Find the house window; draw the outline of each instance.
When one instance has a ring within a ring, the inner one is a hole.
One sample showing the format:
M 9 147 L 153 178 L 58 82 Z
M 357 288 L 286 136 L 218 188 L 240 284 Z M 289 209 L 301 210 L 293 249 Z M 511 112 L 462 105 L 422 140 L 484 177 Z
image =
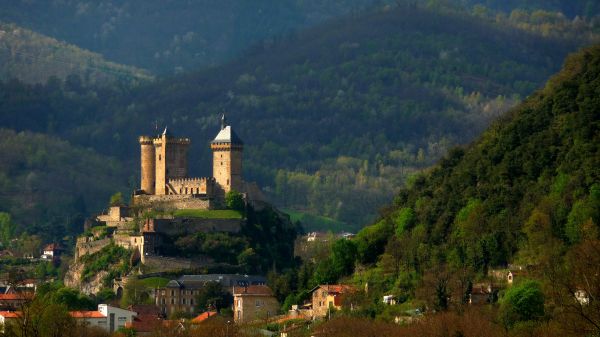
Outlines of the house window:
M 184 306 L 186 303 L 186 299 L 184 298 L 183 297 L 181 301 Z
M 260 301 L 258 300 L 256 300 L 255 305 L 256 303 L 256 307 L 260 307 Z
M 194 305 L 194 299 L 192 299 L 194 298 L 190 299 L 190 305 Z
M 171 304 L 175 304 L 175 299 L 172 298 L 171 300 Z
M 162 298 L 161 302 L 164 306 L 165 302 L 165 300 L 166 299 Z
M 159 162 L 161 159 L 161 154 L 159 154 Z
M 175 296 L 175 294 L 174 290 L 171 290 L 171 296 Z
M 227 179 L 227 185 L 231 184 L 229 183 L 229 179 Z

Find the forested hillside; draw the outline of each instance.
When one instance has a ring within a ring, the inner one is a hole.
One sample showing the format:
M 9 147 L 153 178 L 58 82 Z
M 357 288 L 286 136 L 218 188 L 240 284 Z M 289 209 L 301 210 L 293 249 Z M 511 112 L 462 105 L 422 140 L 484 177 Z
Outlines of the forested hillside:
M 14 129 L 52 133 L 77 144 L 119 157 L 127 163 L 128 175 L 136 175 L 138 155 L 137 135 L 152 133 L 156 124 L 193 139 L 191 154 L 192 172 L 198 175 L 210 175 L 208 140 L 215 136 L 219 116 L 224 110 L 245 143 L 245 174 L 248 179 L 257 181 L 279 205 L 332 217 L 357 227 L 369 221 L 375 209 L 387 201 L 410 173 L 431 164 L 453 145 L 468 142 L 501 113 L 537 88 L 557 68 L 567 53 L 577 48 L 577 42 L 525 32 L 464 13 L 409 7 L 401 7 L 336 20 L 276 42 L 260 44 L 235 61 L 216 68 L 163 80 L 136 90 L 96 89 L 92 87 L 71 88 L 68 83 L 51 83 L 33 88 L 5 83 L 0 98 L 0 106 L 6 107 L 0 118 L 1 124 Z
M 271 276 L 270 283 L 285 301 L 284 306 L 302 303 L 316 284 L 352 284 L 357 291 L 345 298 L 347 305 L 340 320 L 334 320 L 317 329 L 333 336 L 348 336 L 347 331 L 369 331 L 374 336 L 596 336 L 600 331 L 600 275 L 597 270 L 600 263 L 600 80 L 600 44 L 569 56 L 561 71 L 541 89 L 496 121 L 473 144 L 454 149 L 427 172 L 423 172 L 407 187 L 402 189 L 376 223 L 361 230 L 355 238 L 324 242 L 313 248 L 313 258 L 306 258 L 300 268 Z M 392 296 L 397 302 L 387 306 L 381 300 L 384 295 Z M 399 320 L 408 323 L 385 325 L 378 322 Z
M 417 5 L 421 7 L 440 8 L 450 8 L 498 17 L 511 18 L 504 23 L 511 24 L 515 21 L 527 21 L 534 26 L 570 26 L 574 23 L 580 29 L 590 24 L 597 28 L 600 24 L 600 5 L 594 0 L 359 0 L 277 0 L 255 1 L 233 0 L 217 1 L 167 2 L 156 0 L 76 0 L 58 1 L 32 0 L 28 1 L 7 1 L 1 5 L 0 20 L 14 23 L 45 35 L 50 36 L 98 53 L 113 61 L 148 69 L 157 74 L 170 74 L 195 70 L 208 65 L 218 65 L 238 55 L 255 43 L 265 40 L 269 43 L 287 34 L 292 34 L 330 19 L 377 8 Z M 527 17 L 535 13 L 532 21 Z M 578 22 L 571 22 L 578 15 Z
M 0 128 L 0 212 L 9 213 L 18 233 L 26 232 L 44 237 L 44 241 L 58 239 L 81 232 L 84 219 L 90 216 L 90 212 L 97 212 L 103 209 L 107 203 L 111 194 L 126 187 L 128 178 L 123 174 L 122 166 L 115 160 L 98 154 L 91 150 L 79 148 L 54 137 L 28 132 L 17 132 Z M 9 223 L 2 221 L 2 230 L 4 234 Z
M 0 22 L 0 80 L 18 79 L 26 83 L 44 83 L 51 77 L 56 77 L 63 80 L 72 75 L 69 80 L 75 85 L 82 81 L 88 84 L 109 85 L 116 81 L 122 82 L 129 85 L 144 81 L 152 80 L 152 76 L 146 71 L 132 67 L 121 65 L 105 60 L 102 56 L 39 34 L 12 24 L 5 24 Z
M 328 18 L 345 14 L 370 5 L 374 0 L 345 0 L 323 1 L 276 0 L 258 1 L 235 0 L 215 1 L 172 1 L 167 3 L 161 0 L 107 0 L 101 1 L 79 0 L 57 1 L 35 0 L 31 1 L 12 1 L 1 4 L 0 20 L 15 23 L 46 35 L 54 37 L 101 54 L 114 61 L 147 69 L 160 74 L 168 74 L 195 69 L 204 66 L 222 63 L 257 41 L 277 36 L 321 22 Z
M 600 290 L 597 265 L 589 269 L 583 265 L 596 260 L 600 231 L 600 118 L 600 46 L 594 46 L 568 58 L 562 71 L 550 80 L 545 87 L 496 122 L 472 145 L 452 150 L 440 163 L 414 180 L 411 186 L 401 191 L 377 223 L 362 230 L 357 237 L 358 261 L 372 266 L 369 272 L 360 276 L 363 282 L 369 281 L 370 290 L 389 291 L 407 300 L 417 298 L 427 301 L 433 307 L 460 305 L 460 298 L 454 292 L 462 281 L 475 282 L 485 277 L 491 268 L 501 268 L 512 262 L 529 268 L 528 278 L 539 280 L 549 300 L 550 309 L 565 315 L 546 312 L 549 319 L 576 319 L 580 331 L 598 331 L 597 305 L 577 309 L 573 293 L 577 289 L 585 289 L 593 298 Z M 447 281 L 442 291 L 454 297 L 454 304 L 441 301 L 445 293 L 432 294 L 431 289 Z M 570 291 L 572 296 L 559 299 L 553 296 L 567 296 Z M 582 318 L 589 314 L 589 322 Z

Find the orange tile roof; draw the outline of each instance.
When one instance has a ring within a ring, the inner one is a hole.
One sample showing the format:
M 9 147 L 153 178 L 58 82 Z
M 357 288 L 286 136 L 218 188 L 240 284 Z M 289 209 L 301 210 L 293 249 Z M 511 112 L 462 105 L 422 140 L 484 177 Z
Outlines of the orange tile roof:
M 27 295 L 19 293 L 10 293 L 8 294 L 0 294 L 0 300 L 25 300 L 29 298 Z
M 20 316 L 20 312 L 8 311 L 0 311 L 0 316 L 2 316 L 6 319 L 7 318 L 18 318 Z
M 193 323 L 199 323 L 205 320 L 210 317 L 214 316 L 218 313 L 213 311 L 207 311 L 209 312 L 205 312 L 197 316 L 190 321 Z
M 264 285 L 249 285 L 251 286 L 243 287 L 236 287 L 235 290 L 234 296 L 237 295 L 253 295 L 272 296 L 273 294 L 271 290 L 268 286 Z
M 72 311 L 68 313 L 74 318 L 104 318 L 107 316 L 104 316 L 101 312 L 97 311 Z

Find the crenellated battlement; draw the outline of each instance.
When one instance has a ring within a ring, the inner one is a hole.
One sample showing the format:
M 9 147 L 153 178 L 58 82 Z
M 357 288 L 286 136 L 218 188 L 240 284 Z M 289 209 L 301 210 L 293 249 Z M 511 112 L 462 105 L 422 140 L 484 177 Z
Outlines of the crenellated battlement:
M 167 138 L 169 144 L 187 145 L 191 144 L 191 142 L 190 138 Z M 153 140 L 153 144 L 156 145 L 162 145 L 164 142 L 163 138 L 154 138 Z
M 173 184 L 188 183 L 203 183 L 216 180 L 212 177 L 194 177 L 192 178 L 185 178 L 169 179 L 168 182 Z
M 139 139 L 139 143 L 142 145 L 153 145 L 153 138 L 149 136 L 140 136 Z

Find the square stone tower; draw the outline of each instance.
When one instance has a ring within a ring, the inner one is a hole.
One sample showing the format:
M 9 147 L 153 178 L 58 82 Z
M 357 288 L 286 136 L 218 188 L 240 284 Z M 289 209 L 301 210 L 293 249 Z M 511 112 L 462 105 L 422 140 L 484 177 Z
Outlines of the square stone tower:
M 165 195 L 167 190 L 166 185 L 169 179 L 187 178 L 187 152 L 190 142 L 190 138 L 175 138 L 171 136 L 166 127 L 160 138 L 155 138 L 153 142 L 155 149 L 155 168 L 156 172 L 155 185 L 155 195 Z
M 140 136 L 139 141 L 141 148 L 141 188 L 146 194 L 155 195 L 163 195 L 167 194 L 167 184 L 169 180 L 178 179 L 187 177 L 187 152 L 190 142 L 190 138 L 177 138 L 170 136 L 166 127 L 161 136 L 154 138 L 147 136 Z
M 237 135 L 230 126 L 226 125 L 226 120 L 224 114 L 221 119 L 221 129 L 215 138 L 211 143 L 211 148 L 213 152 L 213 176 L 216 182 L 225 193 L 234 190 L 240 192 L 243 190 L 242 170 L 242 164 L 243 142 Z

